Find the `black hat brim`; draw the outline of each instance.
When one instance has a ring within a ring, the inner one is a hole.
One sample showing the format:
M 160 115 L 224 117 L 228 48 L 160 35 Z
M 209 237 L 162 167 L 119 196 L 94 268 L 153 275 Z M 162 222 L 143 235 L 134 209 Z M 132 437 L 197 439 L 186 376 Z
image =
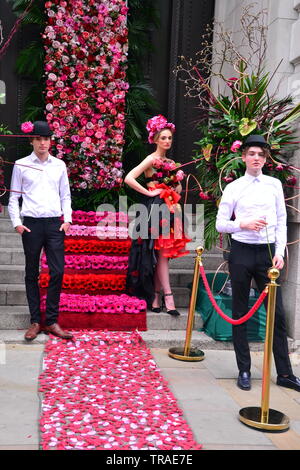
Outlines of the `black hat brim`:
M 263 143 L 258 141 L 259 142 L 252 141 L 254 142 L 251 142 L 245 143 L 241 145 L 240 150 L 242 150 L 246 148 L 252 147 L 256 147 L 265 148 L 269 150 L 271 150 L 271 146 L 267 143 Z

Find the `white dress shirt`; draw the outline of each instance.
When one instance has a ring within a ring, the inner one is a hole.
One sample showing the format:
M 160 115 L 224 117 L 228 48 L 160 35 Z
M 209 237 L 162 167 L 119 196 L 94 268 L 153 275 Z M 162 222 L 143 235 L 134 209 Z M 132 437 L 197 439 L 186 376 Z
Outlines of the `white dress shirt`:
M 275 254 L 283 256 L 287 240 L 287 217 L 284 196 L 281 182 L 276 178 L 261 174 L 255 177 L 246 172 L 245 175 L 234 181 L 226 186 L 219 206 L 216 223 L 216 228 L 219 233 L 232 233 L 232 238 L 237 241 L 245 243 L 258 244 L 275 243 Z M 241 221 L 264 218 L 268 224 L 266 228 L 262 228 L 259 232 L 240 228 Z M 234 213 L 235 219 L 231 220 Z
M 69 182 L 65 163 L 61 160 L 50 155 L 45 162 L 41 161 L 33 151 L 30 156 L 17 160 L 17 163 L 29 166 L 34 168 L 29 168 L 25 166 L 14 165 L 11 183 L 11 189 L 14 191 L 21 191 L 25 194 L 16 193 L 11 191 L 8 206 L 8 210 L 13 226 L 22 225 L 21 217 L 27 216 L 36 218 L 43 217 L 57 217 L 64 216 L 64 222 L 72 222 L 72 217 L 71 200 Z M 22 195 L 23 200 L 21 210 L 19 208 L 19 199 Z

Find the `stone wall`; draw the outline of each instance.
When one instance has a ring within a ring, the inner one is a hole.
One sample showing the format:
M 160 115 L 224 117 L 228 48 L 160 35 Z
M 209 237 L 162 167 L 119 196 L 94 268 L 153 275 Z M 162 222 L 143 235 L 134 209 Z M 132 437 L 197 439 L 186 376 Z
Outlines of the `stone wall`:
M 268 37 L 268 49 L 266 61 L 266 69 L 272 72 L 279 66 L 276 72 L 270 88 L 270 92 L 276 92 L 280 98 L 292 94 L 297 104 L 300 100 L 300 0 L 256 0 L 257 9 L 267 9 Z M 300 243 L 293 243 L 288 245 L 287 268 L 281 275 L 281 281 L 283 288 L 283 295 L 287 315 L 288 333 L 295 341 L 295 346 L 300 345 L 300 314 L 299 310 L 300 300 Z M 239 21 L 243 6 L 248 5 L 251 1 L 239 0 L 216 0 L 215 9 L 215 19 L 224 23 L 225 28 L 234 31 L 239 30 Z M 288 210 L 288 237 L 290 243 L 300 239 L 300 212 Z M 294 153 L 293 162 L 295 166 L 300 167 L 300 150 Z M 299 198 L 289 202 L 300 211 Z M 300 176 L 297 172 L 298 180 L 298 188 L 300 185 Z M 300 140 L 300 126 L 299 131 L 297 140 Z M 232 70 L 228 70 L 228 74 L 232 74 Z

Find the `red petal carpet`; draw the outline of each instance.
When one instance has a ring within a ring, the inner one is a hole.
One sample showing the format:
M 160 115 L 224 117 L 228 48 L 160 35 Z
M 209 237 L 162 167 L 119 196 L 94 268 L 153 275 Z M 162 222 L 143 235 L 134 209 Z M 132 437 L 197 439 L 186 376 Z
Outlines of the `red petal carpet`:
M 62 340 L 51 336 L 46 346 L 43 371 L 39 377 L 40 391 L 43 395 L 40 423 L 42 450 L 200 450 L 201 446 L 195 441 L 191 430 L 185 420 L 169 387 L 167 382 L 161 374 L 149 350 L 137 332 L 117 332 L 80 330 L 74 332 L 74 341 Z

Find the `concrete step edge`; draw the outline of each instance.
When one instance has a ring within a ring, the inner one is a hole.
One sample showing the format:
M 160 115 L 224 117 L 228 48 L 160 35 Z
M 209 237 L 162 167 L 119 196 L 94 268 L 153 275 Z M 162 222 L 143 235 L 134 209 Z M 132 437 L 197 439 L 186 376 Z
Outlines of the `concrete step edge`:
M 17 283 L 0 283 L 0 291 L 6 291 L 9 289 L 16 290 L 21 291 L 19 290 L 24 290 L 25 292 L 25 284 Z M 173 290 L 176 289 L 176 293 L 179 294 L 181 293 L 182 294 L 186 293 L 186 291 L 190 291 L 191 290 L 187 287 L 181 286 L 173 286 Z M 65 292 L 64 289 L 63 292 Z
M 9 253 L 24 253 L 24 251 L 22 247 L 7 247 L 6 250 Z
M 140 332 L 139 333 L 149 348 L 157 348 L 166 349 L 166 354 L 168 354 L 168 350 L 174 347 L 182 349 L 184 348 L 186 330 L 149 330 Z M 233 346 L 231 342 L 225 342 L 217 341 L 207 336 L 204 332 L 194 331 L 192 335 L 190 346 L 193 348 L 197 348 L 204 352 L 204 359 L 205 361 L 206 350 L 209 355 L 209 350 L 233 350 Z M 27 329 L 12 329 L 10 330 L 0 330 L 0 343 L 9 344 L 28 344 L 28 342 L 24 340 L 24 334 Z M 45 344 L 50 337 L 42 333 L 29 344 Z M 263 343 L 251 343 L 249 344 L 251 351 L 259 351 L 263 350 Z
M 23 284 L 17 283 L 13 284 L 1 283 L 0 286 L 0 291 L 15 290 L 20 291 L 24 291 L 25 293 L 25 286 L 23 282 Z

